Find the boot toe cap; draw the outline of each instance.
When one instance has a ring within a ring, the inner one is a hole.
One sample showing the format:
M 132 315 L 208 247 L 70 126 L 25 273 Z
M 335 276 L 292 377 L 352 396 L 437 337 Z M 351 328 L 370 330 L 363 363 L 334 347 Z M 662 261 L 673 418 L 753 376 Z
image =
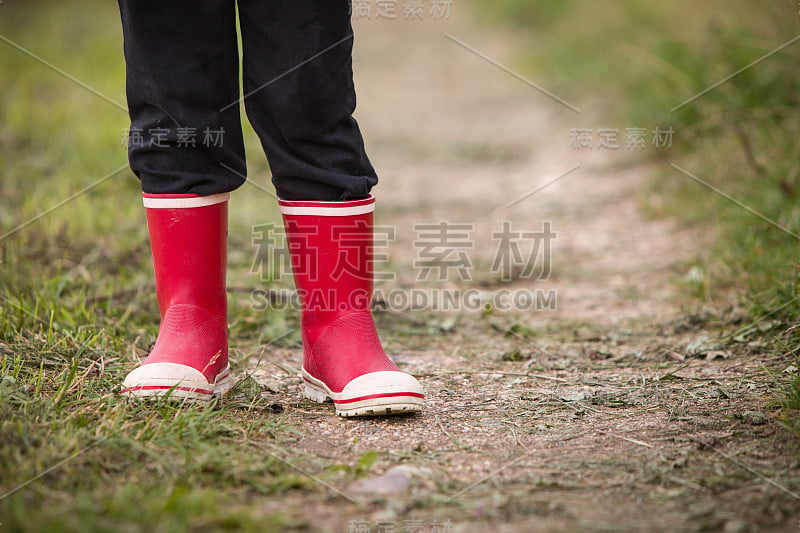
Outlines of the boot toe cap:
M 418 381 L 411 375 L 398 371 L 383 371 L 367 373 L 357 377 L 348 382 L 341 392 L 333 392 L 324 383 L 304 371 L 303 373 L 306 383 L 305 396 L 319 402 L 329 398 L 334 402 L 337 414 L 341 416 L 367 416 L 418 412 L 422 410 L 424 395 L 424 390 Z
M 365 374 L 355 378 L 348 383 L 342 391 L 341 395 L 351 398 L 363 396 L 370 396 L 388 394 L 406 394 L 413 397 L 424 398 L 424 392 L 422 387 L 418 381 L 412 376 L 404 372 L 396 371 L 380 371 Z
M 134 370 L 125 378 L 122 388 L 122 395 L 137 397 L 168 396 L 183 399 L 208 399 L 214 394 L 214 384 L 209 383 L 203 374 L 195 368 L 175 363 L 168 363 L 167 362 L 146 364 Z
M 416 413 L 422 410 L 424 397 L 424 390 L 418 381 L 412 376 L 406 373 L 398 371 L 381 371 L 362 375 L 354 379 L 346 385 L 338 399 L 334 399 L 337 414 L 347 417 L 356 416 L 369 416 L 391 414 Z

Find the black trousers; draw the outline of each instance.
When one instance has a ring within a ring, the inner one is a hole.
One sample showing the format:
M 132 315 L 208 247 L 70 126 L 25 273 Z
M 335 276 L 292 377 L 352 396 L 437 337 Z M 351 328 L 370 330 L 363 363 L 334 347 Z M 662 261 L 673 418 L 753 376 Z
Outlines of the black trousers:
M 127 74 L 127 96 L 130 113 L 129 158 L 132 170 L 140 178 L 144 192 L 158 194 L 191 193 L 205 195 L 231 191 L 244 183 L 246 168 L 240 117 L 241 102 L 266 152 L 278 197 L 289 200 L 339 200 L 365 198 L 378 179 L 365 153 L 362 136 L 352 115 L 356 102 L 352 71 L 352 32 L 349 0 L 238 0 L 238 18 L 241 32 L 244 96 L 240 101 L 236 0 L 120 0 Z

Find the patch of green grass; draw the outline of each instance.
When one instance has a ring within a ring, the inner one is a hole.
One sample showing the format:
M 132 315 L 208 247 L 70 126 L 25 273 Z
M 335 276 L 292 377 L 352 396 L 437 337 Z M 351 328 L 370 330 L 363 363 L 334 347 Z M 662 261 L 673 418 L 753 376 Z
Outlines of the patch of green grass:
M 800 372 L 798 372 L 796 365 L 792 365 L 795 371 L 791 373 L 791 377 L 787 380 L 781 392 L 778 396 L 777 401 L 778 406 L 782 409 L 781 422 L 791 431 L 800 437 Z
M 318 490 L 273 455 L 264 453 L 262 445 L 289 431 L 281 416 L 272 414 L 266 401 L 257 397 L 243 408 L 222 400 L 205 406 L 185 405 L 173 402 L 129 403 L 117 394 L 121 378 L 130 365 L 121 359 L 112 342 L 101 340 L 98 334 L 73 337 L 57 331 L 48 336 L 27 331 L 10 342 L 5 338 L 0 368 L 0 515 L 11 530 L 98 530 L 166 531 L 196 529 L 280 530 L 292 524 L 282 515 L 261 511 L 260 497 L 290 490 Z
M 368 451 L 361 455 L 355 465 L 348 465 L 340 464 L 332 465 L 327 468 L 327 472 L 334 473 L 341 472 L 354 479 L 364 478 L 368 476 L 372 467 L 377 461 L 379 457 L 377 451 Z

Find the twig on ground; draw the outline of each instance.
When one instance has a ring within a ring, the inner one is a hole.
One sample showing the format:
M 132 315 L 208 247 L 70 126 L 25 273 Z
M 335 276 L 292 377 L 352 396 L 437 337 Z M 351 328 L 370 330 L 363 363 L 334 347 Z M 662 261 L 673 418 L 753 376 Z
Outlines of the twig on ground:
M 460 449 L 465 450 L 472 450 L 474 446 L 466 445 L 458 440 L 447 431 L 442 423 L 439 418 L 439 417 L 434 415 L 434 419 L 436 420 L 437 424 L 444 435 Z
M 641 446 L 653 449 L 654 447 L 652 444 L 636 439 L 631 438 L 616 434 L 603 430 L 597 430 L 597 432 L 603 434 L 635 444 Z

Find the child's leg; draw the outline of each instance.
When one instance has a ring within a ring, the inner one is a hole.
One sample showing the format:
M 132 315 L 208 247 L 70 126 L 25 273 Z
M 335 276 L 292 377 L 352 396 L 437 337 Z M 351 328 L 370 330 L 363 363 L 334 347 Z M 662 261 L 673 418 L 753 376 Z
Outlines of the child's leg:
M 169 395 L 180 398 L 207 399 L 224 384 L 228 374 L 227 318 L 225 276 L 228 192 L 242 184 L 245 167 L 238 105 L 238 62 L 234 2 L 230 0 L 120 0 L 127 67 L 127 93 L 132 125 L 129 146 L 130 167 L 142 181 L 161 318 L 157 342 L 144 363 L 125 378 L 123 393 L 137 397 Z
M 243 48 L 244 102 L 248 116 L 259 136 L 269 159 L 274 184 L 280 197 L 289 200 L 336 200 L 365 198 L 378 179 L 366 155 L 360 131 L 352 116 L 356 102 L 351 63 L 353 39 L 348 0 L 271 0 L 262 2 L 239 2 Z
M 131 121 L 129 152 L 131 168 L 141 180 L 144 193 L 160 194 L 192 193 L 203 196 L 230 191 L 243 184 L 246 171 L 238 102 L 239 95 L 238 54 L 236 36 L 235 4 L 233 0 L 119 0 L 122 18 L 127 75 L 127 95 Z
M 249 117 L 259 135 L 268 156 L 286 228 L 296 284 L 302 302 L 303 372 L 306 396 L 317 401 L 332 400 L 339 415 L 352 416 L 416 412 L 422 409 L 423 389 L 413 377 L 399 370 L 383 350 L 371 315 L 373 218 L 374 198 L 368 193 L 378 180 L 364 150 L 361 134 L 352 114 L 356 105 L 351 64 L 352 44 L 349 4 L 346 0 L 275 0 L 267 2 L 241 2 L 240 9 L 244 55 L 245 104 Z

